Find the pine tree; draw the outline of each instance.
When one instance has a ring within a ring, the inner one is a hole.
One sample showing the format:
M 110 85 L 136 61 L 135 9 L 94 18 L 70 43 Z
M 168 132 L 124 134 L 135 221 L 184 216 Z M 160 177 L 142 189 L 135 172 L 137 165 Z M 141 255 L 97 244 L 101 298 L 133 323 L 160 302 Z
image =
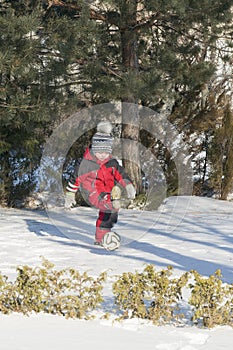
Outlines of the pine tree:
M 124 106 L 122 124 L 122 137 L 140 141 L 140 116 L 136 108 L 128 109 L 127 101 L 134 105 L 140 104 L 158 111 L 169 102 L 174 101 L 172 118 L 176 124 L 184 125 L 184 120 L 189 121 L 190 116 L 186 111 L 181 113 L 180 119 L 175 112 L 183 110 L 184 105 L 195 104 L 201 92 L 215 72 L 215 63 L 209 55 L 210 49 L 216 50 L 215 42 L 226 30 L 230 31 L 232 20 L 232 0 L 212 0 L 208 1 L 186 0 L 181 1 L 173 0 L 114 0 L 93 2 L 72 0 L 6 1 L 0 3 L 1 16 L 0 21 L 1 76 L 0 107 L 2 140 L 1 145 L 1 184 L 3 191 L 10 192 L 14 178 L 13 172 L 19 159 L 26 159 L 21 164 L 28 169 L 34 169 L 38 163 L 42 144 L 56 121 L 81 107 L 112 101 L 122 101 Z M 140 167 L 138 147 L 130 150 L 125 147 L 123 153 L 126 168 L 140 191 Z M 129 164 L 128 152 L 134 152 L 136 164 Z M 131 122 L 139 127 L 131 127 Z
M 88 82 L 83 86 L 93 97 L 92 102 L 99 103 L 115 100 L 148 106 L 157 110 L 168 101 L 175 100 L 178 106 L 184 103 L 195 102 L 199 93 L 214 74 L 215 68 L 214 62 L 208 58 L 210 48 L 216 49 L 215 45 L 218 38 L 231 23 L 232 17 L 231 7 L 233 3 L 232 0 L 222 1 L 215 0 L 207 1 L 186 0 L 182 1 L 172 0 L 150 0 L 146 1 L 124 0 L 99 1 L 89 6 L 87 2 L 81 3 L 77 1 L 60 1 L 52 0 L 49 9 L 51 15 L 59 12 L 59 16 L 67 16 L 73 20 L 78 28 L 83 23 L 83 30 L 87 39 L 84 44 L 80 39 L 76 48 L 78 55 L 80 67 L 80 77 Z M 127 103 L 123 109 L 122 122 L 122 137 L 131 139 L 137 142 L 140 138 L 139 128 L 130 126 L 131 122 L 140 125 L 138 111 L 134 108 L 128 109 Z M 125 159 L 125 165 L 132 178 L 137 184 L 139 189 L 140 168 L 138 151 L 134 146 L 134 149 L 128 149 L 123 147 L 123 155 Z M 127 161 L 129 152 L 135 154 L 136 166 Z M 88 35 L 92 33 L 92 45 Z M 81 47 L 85 47 L 80 57 Z M 89 56 L 86 50 L 89 46 Z
M 74 103 L 76 108 L 78 104 L 78 97 L 73 97 L 64 81 L 60 84 L 61 76 L 66 74 L 68 67 L 53 48 L 56 34 L 48 36 L 51 29 L 50 23 L 44 18 L 45 12 L 41 4 L 35 1 L 1 1 L 0 8 L 0 65 L 1 69 L 0 82 L 0 116 L 1 120 L 0 131 L 1 135 L 0 150 L 1 167 L 0 172 L 0 201 L 12 205 L 17 198 L 21 199 L 31 192 L 35 181 L 35 176 L 42 150 L 42 145 L 60 114 L 61 109 L 64 115 Z M 62 23 L 55 24 L 61 32 Z

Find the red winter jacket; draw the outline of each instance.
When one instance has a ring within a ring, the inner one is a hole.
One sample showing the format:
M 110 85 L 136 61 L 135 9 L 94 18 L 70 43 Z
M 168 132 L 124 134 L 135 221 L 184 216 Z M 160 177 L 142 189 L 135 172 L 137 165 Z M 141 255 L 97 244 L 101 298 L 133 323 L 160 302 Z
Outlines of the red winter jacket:
M 68 184 L 67 189 L 69 191 L 76 192 L 79 188 L 84 198 L 89 204 L 93 205 L 101 210 L 112 209 L 111 196 L 111 191 L 114 185 L 118 184 L 125 188 L 127 184 L 132 183 L 132 182 L 122 166 L 111 155 L 103 161 L 98 160 L 92 152 L 90 148 L 87 148 L 84 154 L 83 160 L 81 162 L 76 168 L 73 175 L 72 175 Z

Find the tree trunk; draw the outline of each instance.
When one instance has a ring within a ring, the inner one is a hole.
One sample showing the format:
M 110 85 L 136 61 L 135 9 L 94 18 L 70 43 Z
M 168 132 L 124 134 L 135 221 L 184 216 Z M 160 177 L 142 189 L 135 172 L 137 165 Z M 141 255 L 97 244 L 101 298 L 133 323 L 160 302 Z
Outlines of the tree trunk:
M 137 1 L 133 0 L 126 0 L 122 6 L 121 19 L 121 31 L 122 63 L 126 78 L 124 89 L 121 100 L 122 100 L 122 148 L 123 164 L 127 172 L 131 178 L 139 194 L 141 188 L 141 170 L 139 148 L 139 115 L 135 93 L 131 88 L 131 83 L 130 79 L 136 79 L 138 72 L 138 53 L 137 49 L 138 45 L 138 34 L 135 28 L 137 21 Z
M 139 120 L 138 105 L 131 103 L 122 103 L 122 150 L 123 164 L 126 171 L 132 180 L 137 191 L 137 193 L 140 193 L 142 189 L 141 173 L 141 169 L 139 147 Z

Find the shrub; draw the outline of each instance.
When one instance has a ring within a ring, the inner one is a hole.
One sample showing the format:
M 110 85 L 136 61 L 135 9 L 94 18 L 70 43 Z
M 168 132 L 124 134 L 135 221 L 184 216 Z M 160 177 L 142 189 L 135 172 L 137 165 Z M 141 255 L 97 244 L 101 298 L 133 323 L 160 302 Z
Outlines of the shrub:
M 149 320 L 158 325 L 181 321 L 184 316 L 180 311 L 179 305 L 182 298 L 183 288 L 190 290 L 191 295 L 188 301 L 193 310 L 191 320 L 195 323 L 209 328 L 219 325 L 228 325 L 233 326 L 233 285 L 224 284 L 221 279 L 221 271 L 217 270 L 214 275 L 203 277 L 198 272 L 193 270 L 182 275 L 178 278 L 172 278 L 173 270 L 170 266 L 160 271 L 156 271 L 153 265 L 147 265 L 142 272 L 125 272 L 121 275 L 117 276 L 112 288 L 115 299 L 115 303 L 122 314 L 119 319 L 137 317 Z M 0 312 L 7 314 L 11 312 L 20 312 L 27 314 L 33 311 L 62 315 L 68 318 L 84 318 L 88 319 L 92 317 L 91 311 L 95 310 L 104 301 L 102 296 L 103 284 L 106 280 L 106 273 L 102 273 L 96 278 L 89 276 L 87 272 L 81 273 L 71 267 L 61 270 L 55 270 L 53 264 L 44 259 L 41 267 L 21 266 L 17 268 L 17 276 L 14 282 L 8 281 L 8 277 L 0 274 Z M 104 318 L 110 316 L 105 314 Z
M 178 301 L 182 298 L 181 292 L 182 288 L 187 282 L 188 275 L 186 274 L 177 279 L 171 279 L 172 267 L 168 267 L 167 270 L 162 270 L 157 273 L 152 265 L 148 265 L 143 271 L 142 273 L 136 272 L 135 274 L 131 273 L 123 273 L 113 285 L 113 292 L 115 296 L 115 302 L 119 309 L 123 311 L 123 317 L 137 317 L 149 319 L 158 324 L 169 322 L 179 316 L 179 314 L 175 315 L 179 309 L 178 306 Z
M 166 270 L 162 270 L 157 272 L 154 270 L 153 266 L 149 265 L 144 270 L 145 275 L 148 282 L 150 298 L 152 298 L 152 301 L 148 310 L 148 318 L 155 323 L 167 323 L 171 321 L 182 317 L 183 315 L 179 313 L 180 310 L 178 305 L 180 300 L 182 299 L 182 288 L 186 285 L 188 278 L 187 272 L 178 278 L 171 278 L 173 269 L 170 265 Z
M 115 297 L 115 303 L 118 307 L 118 308 L 122 310 L 125 318 L 132 317 L 137 317 L 146 318 L 147 314 L 147 310 L 144 301 L 144 299 L 148 290 L 148 287 L 144 278 L 143 279 L 143 274 L 137 272 L 133 273 L 129 272 L 128 273 L 124 273 L 119 277 L 117 281 L 113 283 L 113 293 Z
M 90 276 L 85 272 L 82 274 L 74 269 L 69 268 L 58 271 L 53 269 L 54 265 L 44 259 L 41 267 L 32 268 L 27 266 L 17 267 L 18 274 L 15 282 L 8 282 L 4 276 L 0 276 L 0 311 L 7 314 L 13 311 L 26 314 L 32 311 L 63 315 L 67 317 L 88 318 L 88 312 L 96 308 L 104 300 L 101 293 L 103 288 L 102 283 L 106 277 L 104 272 L 96 279 Z
M 203 326 L 210 328 L 219 325 L 229 325 L 233 326 L 233 285 L 223 284 L 221 279 L 222 275 L 220 270 L 217 270 L 214 275 L 209 276 L 209 279 L 202 276 L 196 271 L 191 271 L 194 277 L 194 283 L 188 285 L 192 292 L 189 302 L 194 308 L 193 321 L 195 322 L 202 321 Z

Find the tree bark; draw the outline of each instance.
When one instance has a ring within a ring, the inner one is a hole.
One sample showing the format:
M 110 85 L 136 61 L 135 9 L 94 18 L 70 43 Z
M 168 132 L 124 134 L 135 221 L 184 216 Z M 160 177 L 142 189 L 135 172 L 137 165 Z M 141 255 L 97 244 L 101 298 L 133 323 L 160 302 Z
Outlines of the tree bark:
M 126 0 L 122 8 L 121 17 L 121 25 L 120 30 L 121 36 L 122 60 L 123 70 L 126 76 L 125 85 L 121 100 L 122 102 L 122 148 L 123 164 L 127 172 L 131 178 L 139 194 L 141 188 L 141 170 L 139 148 L 139 115 L 137 103 L 138 103 L 135 93 L 131 88 L 130 79 L 135 79 L 137 76 L 139 68 L 138 59 L 138 33 L 136 28 L 137 20 L 137 5 L 138 1 L 132 0 Z M 130 142 L 124 142 L 124 140 L 132 141 Z
M 123 102 L 122 105 L 122 152 L 123 164 L 126 171 L 132 180 L 137 191 L 137 193 L 140 193 L 142 188 L 141 173 L 141 168 L 139 148 L 139 118 L 138 105 L 136 104 Z

